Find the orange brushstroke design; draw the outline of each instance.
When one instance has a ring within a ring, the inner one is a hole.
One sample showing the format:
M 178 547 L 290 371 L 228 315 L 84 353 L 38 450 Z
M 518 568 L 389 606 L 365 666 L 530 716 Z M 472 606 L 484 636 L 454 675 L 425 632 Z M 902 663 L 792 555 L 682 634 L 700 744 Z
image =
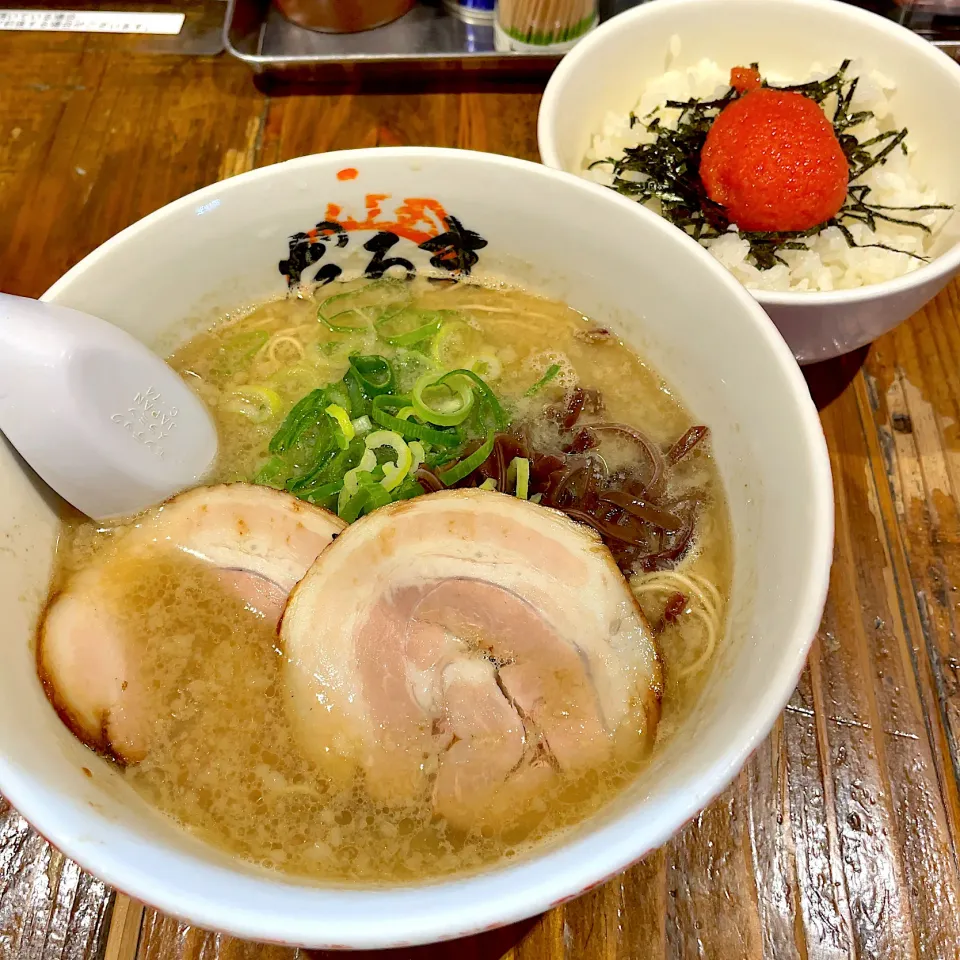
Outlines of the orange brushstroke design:
M 394 220 L 382 219 L 382 202 L 389 199 L 391 195 L 370 193 L 365 196 L 366 217 L 362 221 L 349 216 L 342 216 L 342 209 L 338 204 L 328 203 L 325 214 L 325 220 L 339 223 L 345 231 L 387 231 L 414 243 L 419 244 L 445 231 L 447 216 L 445 209 L 437 200 L 430 198 L 407 198 L 395 209 Z
M 348 181 L 356 179 L 360 172 L 355 168 L 349 167 L 339 170 L 336 175 L 338 180 L 343 181 Z

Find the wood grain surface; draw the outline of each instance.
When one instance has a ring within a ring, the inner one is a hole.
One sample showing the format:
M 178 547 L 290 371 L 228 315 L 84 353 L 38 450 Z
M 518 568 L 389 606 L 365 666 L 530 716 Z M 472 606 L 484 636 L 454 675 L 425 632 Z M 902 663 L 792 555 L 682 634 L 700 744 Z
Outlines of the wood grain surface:
M 822 412 L 835 478 L 837 537 L 828 608 L 801 681 L 772 733 L 728 790 L 668 845 L 596 892 L 534 920 L 469 941 L 381 955 L 408 960 L 640 960 L 644 958 L 815 960 L 912 958 L 947 960 L 960 956 L 958 737 L 960 733 L 960 640 L 956 634 L 960 569 L 960 290 L 956 283 L 913 319 L 863 353 L 808 370 L 808 382 Z M 37 296 L 63 271 L 118 230 L 190 190 L 261 165 L 313 152 L 381 144 L 430 144 L 482 149 L 535 159 L 538 92 L 501 86 L 454 92 L 258 91 L 244 67 L 227 60 L 143 53 L 134 39 L 52 35 L 0 36 L 0 290 Z M 244 943 L 182 925 L 113 893 L 51 849 L 10 809 L 0 804 L 0 959 L 141 960 L 272 960 L 295 952 Z

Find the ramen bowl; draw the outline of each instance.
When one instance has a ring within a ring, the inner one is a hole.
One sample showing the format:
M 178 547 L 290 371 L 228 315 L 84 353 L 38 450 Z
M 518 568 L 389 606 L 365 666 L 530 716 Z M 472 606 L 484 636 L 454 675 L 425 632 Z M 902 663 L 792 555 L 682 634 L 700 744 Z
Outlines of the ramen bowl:
M 893 124 L 908 128 L 908 140 L 915 152 L 910 169 L 947 204 L 960 203 L 960 172 L 952 158 L 960 147 L 960 134 L 943 118 L 960 109 L 960 65 L 930 43 L 888 19 L 835 0 L 657 0 L 618 15 L 585 38 L 562 61 L 546 88 L 539 113 L 538 140 L 542 161 L 552 168 L 580 173 L 593 135 L 603 129 L 607 112 L 626 115 L 635 107 L 645 83 L 667 70 L 683 69 L 707 58 L 726 68 L 759 61 L 762 69 L 806 80 L 815 61 L 829 71 L 848 58 L 880 71 L 896 85 L 888 100 Z M 815 362 L 856 350 L 895 327 L 937 294 L 960 270 L 960 216 L 955 211 L 935 236 L 930 261 L 901 276 L 858 288 L 804 292 L 752 290 L 802 364 Z
M 102 316 L 164 352 L 227 311 L 289 293 L 292 285 L 367 266 L 386 249 L 416 270 L 470 268 L 476 278 L 495 277 L 565 301 L 607 324 L 654 365 L 713 432 L 714 456 L 725 485 L 734 534 L 734 573 L 727 634 L 703 692 L 682 729 L 663 743 L 639 778 L 599 814 L 527 858 L 478 873 L 403 886 L 362 888 L 309 883 L 235 859 L 194 836 L 144 803 L 115 768 L 75 740 L 53 711 L 36 676 L 34 633 L 48 590 L 58 526 L 57 504 L 8 447 L 0 448 L 0 588 L 7 626 L 0 642 L 0 790 L 36 829 L 83 867 L 131 896 L 192 923 L 249 939 L 328 948 L 381 948 L 463 936 L 533 915 L 603 882 L 666 840 L 722 790 L 769 730 L 796 682 L 822 613 L 832 549 L 832 497 L 829 464 L 818 417 L 791 353 L 754 300 L 699 246 L 656 216 L 602 188 L 531 163 L 470 152 L 416 148 L 358 151 L 306 157 L 239 176 L 172 203 L 114 237 L 72 269 L 47 292 L 44 299 Z

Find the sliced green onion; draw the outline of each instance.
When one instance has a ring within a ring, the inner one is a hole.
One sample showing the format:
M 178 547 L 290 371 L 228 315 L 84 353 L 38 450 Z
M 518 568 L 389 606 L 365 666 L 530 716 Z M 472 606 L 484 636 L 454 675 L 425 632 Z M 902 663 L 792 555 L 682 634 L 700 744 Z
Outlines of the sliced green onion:
M 283 407 L 283 401 L 277 392 L 267 386 L 248 385 L 231 390 L 230 399 L 221 405 L 222 409 L 246 417 L 254 423 L 265 423 L 278 415 Z
M 367 498 L 364 506 L 365 512 L 376 509 L 389 503 L 393 500 L 390 492 L 385 489 L 380 482 L 366 482 L 361 486 L 361 490 L 366 492 Z
M 435 334 L 440 328 L 440 320 L 431 321 L 405 334 L 395 337 L 384 337 L 383 339 L 388 343 L 394 346 L 398 346 L 407 347 L 419 343 Z
M 442 366 L 446 366 L 450 363 L 455 352 L 455 339 L 458 333 L 465 327 L 469 329 L 469 325 L 463 319 L 451 319 L 443 324 L 433 341 L 431 347 L 431 358 Z M 462 349 L 464 345 L 461 337 L 460 348 Z
M 330 318 L 324 317 L 318 309 L 318 319 L 326 325 L 332 332 L 341 333 L 364 333 L 370 328 L 370 320 L 359 311 L 350 309 L 342 312 Z M 357 318 L 360 323 L 346 323 L 349 318 Z
M 357 418 L 352 421 L 352 425 L 354 429 L 355 435 L 360 436 L 370 432 L 373 428 L 373 424 L 369 416 L 365 415 Z
M 414 407 L 410 406 L 405 406 L 396 413 L 396 418 L 403 420 L 408 420 L 412 416 L 416 415 L 416 411 Z
M 270 441 L 268 450 L 274 454 L 283 453 L 292 446 L 299 435 L 310 425 L 316 423 L 319 418 L 321 407 L 325 399 L 325 391 L 321 389 L 316 389 L 305 396 L 294 406 Z
M 425 491 L 421 485 L 412 477 L 408 476 L 400 486 L 393 492 L 393 500 L 397 501 L 414 498 L 423 495 Z
M 496 396 L 484 380 L 471 370 L 461 368 L 445 374 L 436 381 L 437 386 L 457 377 L 463 377 L 471 381 L 480 395 L 480 406 L 481 414 L 486 408 L 492 416 L 493 424 L 498 431 L 504 430 L 509 424 L 509 419 L 506 414 Z
M 383 463 L 384 478 L 381 484 L 385 490 L 389 492 L 395 489 L 411 471 L 413 457 L 409 447 L 401 435 L 393 431 L 381 430 L 372 433 L 364 439 L 368 453 L 380 447 L 391 447 L 397 455 L 396 464 Z
M 390 503 L 393 499 L 390 493 L 384 490 L 380 483 L 374 482 L 366 476 L 356 492 L 348 497 L 344 498 L 342 490 L 338 504 L 338 514 L 346 523 L 353 523 L 362 515 Z M 407 497 L 414 495 L 407 493 Z
M 385 408 L 389 406 L 395 407 L 406 404 L 409 398 L 402 396 L 379 396 L 374 399 L 371 417 L 376 423 L 385 428 L 396 432 L 407 440 L 420 440 L 438 446 L 449 448 L 459 446 L 463 441 L 462 435 L 457 430 L 441 430 L 419 424 L 388 413 Z
M 389 290 L 402 291 L 406 300 L 405 282 L 391 278 L 384 278 L 368 283 L 359 289 L 333 295 L 322 301 L 317 310 L 317 318 L 335 333 L 354 333 L 363 332 L 369 329 L 374 319 L 386 309 L 375 302 L 367 302 L 371 293 L 377 293 Z
M 532 397 L 541 389 L 559 374 L 561 367 L 557 364 L 552 364 L 547 369 L 543 376 L 530 387 L 524 394 L 525 397 Z
M 336 481 L 338 490 L 342 485 L 345 474 L 357 466 L 365 450 L 362 440 L 356 439 L 350 443 L 346 450 L 338 449 L 331 438 L 330 443 L 308 471 L 287 481 L 286 489 L 301 498 L 309 499 L 309 495 L 319 489 Z M 325 416 L 323 421 L 330 423 Z
M 245 357 L 251 357 L 270 340 L 270 335 L 267 331 L 259 329 L 235 335 L 224 344 L 224 348 L 231 352 L 238 353 Z
M 377 465 L 377 459 L 374 450 L 366 447 L 360 460 L 357 466 L 347 471 L 343 477 L 343 490 L 348 497 L 356 493 L 359 488 L 361 473 L 369 473 L 375 469 Z
M 382 315 L 376 322 L 378 336 L 389 344 L 398 347 L 409 347 L 419 343 L 436 334 L 441 328 L 443 317 L 441 313 L 436 311 L 419 311 L 405 308 L 398 311 Z M 395 327 L 398 332 L 390 333 Z M 389 330 L 384 330 L 389 324 Z
M 375 324 L 378 326 L 396 316 L 408 308 L 409 299 L 405 297 L 387 305 L 387 306 L 380 308 L 380 312 L 375 319 Z M 394 278 L 384 278 L 387 284 L 399 287 L 404 287 L 404 281 Z
M 360 487 L 358 482 L 355 490 L 351 492 L 344 483 L 339 491 L 336 507 L 336 512 L 342 519 L 346 519 L 345 514 L 349 505 L 360 493 Z M 358 505 L 357 513 L 353 520 L 358 516 L 362 505 Z M 353 522 L 349 520 L 346 522 Z
M 490 477 L 485 480 L 480 484 L 478 489 L 489 491 L 495 491 L 497 488 L 497 483 L 494 478 Z
M 352 523 L 359 518 L 367 502 L 369 495 L 369 488 L 365 487 L 353 494 L 345 497 L 345 488 L 340 491 L 337 507 L 338 516 L 348 524 Z
M 426 466 L 434 471 L 438 471 L 447 466 L 454 464 L 457 460 L 456 452 L 446 449 L 429 452 L 426 462 Z
M 333 399 L 348 409 L 351 417 L 357 417 L 368 414 L 371 406 L 369 396 L 364 386 L 355 373 L 354 369 L 350 366 L 340 382 L 328 388 L 328 392 Z M 345 400 L 339 399 L 342 394 Z
M 495 434 L 491 433 L 481 447 L 473 453 L 453 466 L 438 475 L 446 487 L 452 486 L 467 476 L 485 462 L 492 452 L 496 438 Z
M 286 483 L 286 489 L 299 497 L 330 481 L 330 472 L 336 469 L 335 464 L 342 467 L 341 457 L 346 457 L 346 451 L 339 450 L 334 446 L 325 446 L 319 453 L 310 469 L 297 477 L 289 478 Z
M 420 376 L 429 371 L 441 371 L 441 367 L 421 350 L 413 349 L 398 348 L 393 360 L 397 370 L 399 380 L 401 376 L 410 381 L 414 381 Z
M 325 412 L 337 422 L 339 430 L 336 436 L 337 442 L 341 449 L 346 449 L 350 442 L 354 437 L 356 432 L 353 424 L 346 410 L 341 406 L 337 404 L 332 404 L 326 407 Z
M 270 339 L 270 334 L 264 330 L 254 330 L 238 334 L 232 337 L 225 342 L 218 352 L 221 359 L 232 365 L 241 364 L 253 358 Z
M 287 466 L 286 462 L 280 457 L 274 456 L 263 463 L 255 475 L 253 481 L 256 484 L 282 488 L 284 483 L 282 475 Z
M 332 497 L 338 495 L 342 487 L 342 483 L 338 481 L 321 485 L 311 490 L 296 493 L 299 498 L 316 505 L 323 505 Z
M 530 497 L 530 502 L 539 505 L 541 501 L 542 497 L 542 493 L 537 493 Z
M 449 385 L 445 382 L 451 375 L 446 373 L 438 378 L 435 374 L 426 374 L 417 381 L 411 393 L 411 401 L 417 415 L 422 421 L 440 426 L 455 426 L 465 421 L 472 411 L 475 402 L 474 391 L 466 385 Z M 455 399 L 459 399 L 459 404 L 449 409 L 439 409 L 429 403 L 423 395 L 428 391 L 442 386 L 446 388 L 448 393 Z
M 530 464 L 529 459 L 517 457 L 512 460 L 508 468 L 507 477 L 508 484 L 515 483 L 515 494 L 518 499 L 528 500 L 529 488 Z
M 370 355 L 366 356 L 357 355 L 349 357 L 350 371 L 369 398 L 392 392 L 395 384 L 395 375 L 391 364 L 385 357 L 378 355 Z
M 341 380 L 330 384 L 325 388 L 326 400 L 326 405 L 335 404 L 340 406 L 347 410 L 351 408 L 352 400 L 348 385 Z
M 465 366 L 478 375 L 490 380 L 498 380 L 502 374 L 502 363 L 493 353 L 485 353 L 476 357 Z
M 426 453 L 422 443 L 419 440 L 409 441 L 408 445 L 413 459 L 410 469 L 410 474 L 414 473 L 426 459 Z

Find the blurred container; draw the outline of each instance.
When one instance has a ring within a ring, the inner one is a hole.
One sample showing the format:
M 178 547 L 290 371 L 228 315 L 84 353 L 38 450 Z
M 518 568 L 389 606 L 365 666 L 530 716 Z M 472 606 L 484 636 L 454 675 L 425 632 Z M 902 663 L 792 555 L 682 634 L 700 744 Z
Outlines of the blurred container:
M 475 53 L 488 54 L 495 49 L 493 18 L 486 21 L 469 21 L 464 23 L 464 50 L 469 53 Z
M 599 17 L 598 0 L 497 0 L 495 19 L 495 42 L 497 50 L 531 52 L 566 52 L 583 36 L 598 25 Z
M 402 16 L 415 6 L 416 0 L 275 0 L 277 7 L 286 18 L 297 25 L 316 31 L 328 33 L 355 33 L 375 28 L 391 22 Z
M 494 15 L 495 0 L 444 0 L 444 5 L 449 12 L 468 23 L 492 23 Z

